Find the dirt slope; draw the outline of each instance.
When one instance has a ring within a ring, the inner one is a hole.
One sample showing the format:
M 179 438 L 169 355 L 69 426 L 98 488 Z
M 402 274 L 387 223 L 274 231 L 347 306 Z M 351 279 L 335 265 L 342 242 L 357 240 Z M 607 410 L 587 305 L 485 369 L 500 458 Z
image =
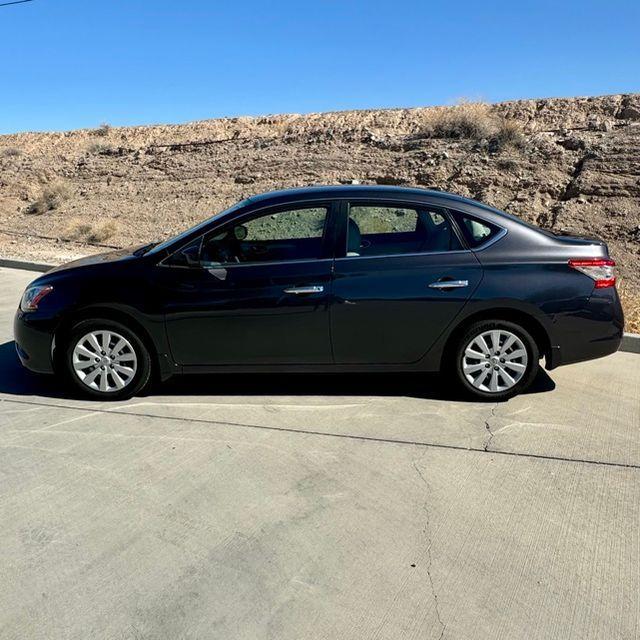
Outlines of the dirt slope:
M 120 246 L 159 239 L 191 225 L 232 202 L 257 192 L 290 186 L 352 182 L 407 184 L 447 190 L 476 198 L 552 229 L 599 236 L 607 241 L 629 287 L 640 290 L 640 95 L 617 95 L 592 98 L 552 99 L 510 102 L 490 106 L 474 104 L 446 107 L 223 119 L 181 125 L 95 129 L 56 133 L 31 133 L 0 136 L 0 256 L 54 262 L 100 249 L 99 245 Z

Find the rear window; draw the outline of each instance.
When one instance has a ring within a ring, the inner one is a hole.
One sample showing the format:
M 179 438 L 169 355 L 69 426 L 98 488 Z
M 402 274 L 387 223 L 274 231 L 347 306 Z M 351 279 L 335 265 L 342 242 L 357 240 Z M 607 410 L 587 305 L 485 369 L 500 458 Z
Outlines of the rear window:
M 502 230 L 498 226 L 460 212 L 451 212 L 454 216 L 464 235 L 469 247 L 474 248 L 479 247 L 495 237 Z

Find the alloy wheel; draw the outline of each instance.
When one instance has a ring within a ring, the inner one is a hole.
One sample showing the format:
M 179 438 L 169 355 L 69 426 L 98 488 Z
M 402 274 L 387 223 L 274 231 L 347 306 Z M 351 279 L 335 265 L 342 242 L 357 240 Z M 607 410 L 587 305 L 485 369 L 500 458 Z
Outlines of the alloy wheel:
M 462 358 L 462 370 L 465 377 L 470 384 L 477 389 L 485 392 L 496 393 L 507 391 L 516 385 L 522 378 L 527 370 L 528 362 L 527 350 L 523 342 L 515 333 L 502 329 L 496 329 L 481 333 L 472 339 L 465 347 Z
M 94 390 L 107 393 L 119 391 L 129 385 L 134 379 L 137 369 L 137 358 L 134 348 L 128 340 L 118 333 L 111 330 L 96 330 L 85 334 L 76 344 L 73 350 L 72 359 L 73 368 L 76 375 L 83 384 Z

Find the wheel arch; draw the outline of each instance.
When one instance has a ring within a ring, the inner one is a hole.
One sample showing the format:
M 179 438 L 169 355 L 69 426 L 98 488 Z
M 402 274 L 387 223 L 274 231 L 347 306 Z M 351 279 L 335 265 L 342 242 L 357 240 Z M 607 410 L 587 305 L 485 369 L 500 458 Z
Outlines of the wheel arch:
M 158 374 L 161 370 L 160 353 L 150 333 L 144 325 L 136 319 L 134 315 L 123 310 L 106 306 L 97 305 L 83 308 L 69 313 L 62 318 L 56 329 L 54 336 L 55 352 L 51 355 L 55 366 L 61 352 L 58 347 L 64 343 L 73 326 L 84 320 L 99 319 L 110 320 L 121 323 L 135 333 L 143 343 L 149 352 L 152 365 L 152 374 Z
M 551 342 L 548 332 L 539 320 L 525 311 L 508 307 L 494 307 L 473 313 L 467 316 L 456 325 L 447 338 L 441 357 L 441 368 L 446 367 L 451 361 L 450 356 L 457 343 L 469 326 L 479 321 L 488 320 L 501 320 L 515 323 L 519 325 L 529 333 L 537 345 L 539 353 L 548 360 L 551 353 Z

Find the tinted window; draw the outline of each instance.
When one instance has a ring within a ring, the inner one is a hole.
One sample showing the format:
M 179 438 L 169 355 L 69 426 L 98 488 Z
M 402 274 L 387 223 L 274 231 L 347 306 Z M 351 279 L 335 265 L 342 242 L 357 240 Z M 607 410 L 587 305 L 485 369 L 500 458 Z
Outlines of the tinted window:
M 354 205 L 350 207 L 347 237 L 347 256 L 358 256 L 392 255 L 412 253 L 424 253 L 462 249 L 460 243 L 447 217 L 437 210 L 368 205 Z
M 465 236 L 465 238 L 470 247 L 477 247 L 483 244 L 495 236 L 501 228 L 487 222 L 459 212 L 453 212 Z
M 283 211 L 268 215 L 262 216 L 245 223 L 248 241 L 288 240 L 301 239 L 322 238 L 326 216 L 327 208 L 308 208 Z
M 327 212 L 325 207 L 291 209 L 259 215 L 254 218 L 210 234 L 203 239 L 200 255 L 200 259 L 203 264 L 229 264 L 249 262 L 270 262 L 320 258 L 322 254 L 323 236 Z

